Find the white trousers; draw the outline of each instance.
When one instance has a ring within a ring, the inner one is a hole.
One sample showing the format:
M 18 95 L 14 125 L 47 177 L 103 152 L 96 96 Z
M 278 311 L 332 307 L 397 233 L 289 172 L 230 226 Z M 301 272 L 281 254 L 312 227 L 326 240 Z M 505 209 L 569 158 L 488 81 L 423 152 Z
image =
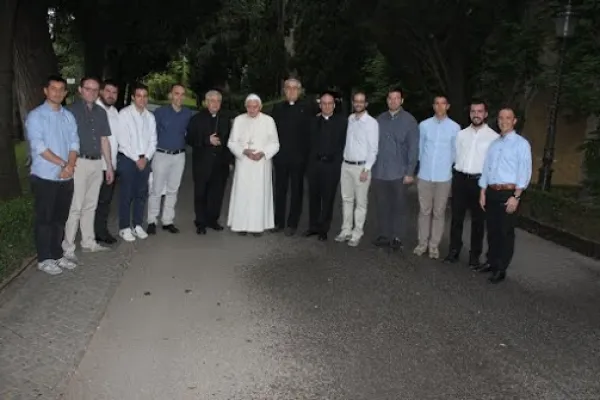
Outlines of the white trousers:
M 341 230 L 341 234 L 346 235 L 352 235 L 352 239 L 360 239 L 363 235 L 363 230 L 367 212 L 368 200 L 368 195 L 371 179 L 370 172 L 366 181 L 360 182 L 360 175 L 364 168 L 364 165 L 351 165 L 344 162 L 342 163 L 340 183 L 343 206 L 343 222 Z
M 104 178 L 103 171 L 103 164 L 102 160 L 91 160 L 78 158 L 76 164 L 74 174 L 74 192 L 68 219 L 65 226 L 65 232 L 62 246 L 65 253 L 72 253 L 75 249 L 75 239 L 79 228 L 81 231 L 81 246 L 88 248 L 94 246 L 96 242 L 95 237 L 94 222 L 100 189 Z
M 163 206 L 161 222 L 163 226 L 173 224 L 175 216 L 175 208 L 177 201 L 178 191 L 180 186 L 185 165 L 185 153 L 171 154 L 156 152 L 152 161 L 152 183 L 150 187 L 148 203 L 148 223 L 156 223 L 160 212 L 161 200 L 163 192 L 165 193 L 165 198 Z

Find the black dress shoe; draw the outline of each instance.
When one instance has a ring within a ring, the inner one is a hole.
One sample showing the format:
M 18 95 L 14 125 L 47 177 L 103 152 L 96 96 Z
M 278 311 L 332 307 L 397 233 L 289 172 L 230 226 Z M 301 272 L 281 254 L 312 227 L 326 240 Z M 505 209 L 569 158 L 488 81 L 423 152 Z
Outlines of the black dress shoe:
M 506 276 L 506 272 L 502 271 L 497 271 L 493 273 L 493 274 L 489 279 L 488 277 L 488 281 L 493 284 L 497 284 L 505 280 Z
M 238 232 L 237 234 L 240 236 L 246 236 L 247 234 L 247 232 Z
M 318 240 L 321 241 L 327 241 L 328 235 L 327 237 L 327 233 L 319 233 L 318 236 Z
M 169 225 L 164 225 L 163 224 L 162 229 L 171 233 L 176 234 L 180 232 L 180 230 L 172 224 L 167 224 Z
M 478 266 L 473 268 L 473 270 L 477 272 L 484 273 L 493 272 L 492 267 L 489 263 L 484 263 L 486 264 L 481 264 Z
M 111 235 L 107 233 L 106 233 L 103 235 L 97 236 L 96 239 L 97 242 L 104 243 L 110 245 L 111 245 L 117 242 L 117 239 Z
M 156 233 L 156 225 L 157 224 L 153 223 L 148 224 L 148 225 L 146 230 L 147 234 L 151 235 L 155 235 Z
M 302 234 L 306 237 L 314 236 L 319 234 L 319 232 L 315 230 L 311 229 L 310 229 L 303 233 L 305 234 Z
M 280 226 L 276 226 L 270 231 L 273 233 L 277 233 L 283 231 L 283 228 Z
M 297 230 L 296 228 L 289 227 L 285 229 L 285 236 L 291 236 L 295 235 L 295 234 Z
M 391 240 L 389 245 L 392 250 L 401 250 L 402 248 L 402 243 L 399 238 L 395 238 Z
M 374 246 L 381 247 L 388 246 L 390 243 L 390 239 L 383 236 L 379 236 L 372 242 Z
M 208 227 L 216 231 L 221 231 L 225 228 L 218 223 L 214 223 L 209 225 L 208 226 Z
M 475 268 L 481 265 L 480 259 L 479 256 L 474 255 L 470 255 L 469 260 L 469 267 Z
M 199 235 L 203 235 L 207 234 L 207 231 L 205 227 L 200 226 L 196 228 L 196 233 Z
M 451 250 L 447 256 L 443 261 L 444 263 L 449 264 L 453 264 L 458 262 L 459 260 L 459 252 L 454 250 Z
M 255 237 L 259 237 L 263 236 L 263 233 L 261 232 L 256 232 L 251 234 Z

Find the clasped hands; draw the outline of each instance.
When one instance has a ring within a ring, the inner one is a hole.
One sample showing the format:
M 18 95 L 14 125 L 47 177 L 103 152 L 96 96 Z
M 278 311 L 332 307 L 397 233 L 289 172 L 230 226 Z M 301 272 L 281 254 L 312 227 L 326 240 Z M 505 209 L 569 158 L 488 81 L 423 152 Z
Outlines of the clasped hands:
M 62 168 L 60 173 L 59 176 L 60 179 L 69 179 L 73 177 L 74 173 L 74 169 L 75 169 L 74 165 L 68 164 L 63 168 Z
M 257 161 L 261 160 L 265 155 L 262 151 L 258 151 L 258 152 L 252 149 L 245 149 L 243 153 L 244 155 L 252 160 Z

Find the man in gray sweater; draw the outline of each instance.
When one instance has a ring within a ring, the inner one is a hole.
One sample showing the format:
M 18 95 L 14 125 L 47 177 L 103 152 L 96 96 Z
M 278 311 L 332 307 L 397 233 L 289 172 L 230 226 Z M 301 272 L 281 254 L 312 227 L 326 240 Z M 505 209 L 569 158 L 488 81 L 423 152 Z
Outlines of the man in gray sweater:
M 387 100 L 388 110 L 377 117 L 379 125 L 379 150 L 377 160 L 372 171 L 372 184 L 376 199 L 378 226 L 378 235 L 374 242 L 377 247 L 389 247 L 394 250 L 400 249 L 405 236 L 407 223 L 407 200 L 408 186 L 413 183 L 418 160 L 419 135 L 418 124 L 415 118 L 402 108 L 403 101 L 401 88 L 393 88 L 388 93 Z

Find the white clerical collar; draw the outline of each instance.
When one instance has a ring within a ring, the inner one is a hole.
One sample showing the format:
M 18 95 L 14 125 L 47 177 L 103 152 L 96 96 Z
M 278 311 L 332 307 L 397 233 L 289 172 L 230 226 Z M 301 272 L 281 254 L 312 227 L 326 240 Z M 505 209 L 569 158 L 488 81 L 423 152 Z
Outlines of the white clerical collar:
M 290 106 L 292 106 L 296 103 L 294 101 L 290 101 L 288 102 Z
M 216 116 L 216 114 L 211 114 L 212 118 L 215 118 Z
M 323 115 L 323 117 L 326 121 L 327 120 L 332 116 L 327 116 Z

